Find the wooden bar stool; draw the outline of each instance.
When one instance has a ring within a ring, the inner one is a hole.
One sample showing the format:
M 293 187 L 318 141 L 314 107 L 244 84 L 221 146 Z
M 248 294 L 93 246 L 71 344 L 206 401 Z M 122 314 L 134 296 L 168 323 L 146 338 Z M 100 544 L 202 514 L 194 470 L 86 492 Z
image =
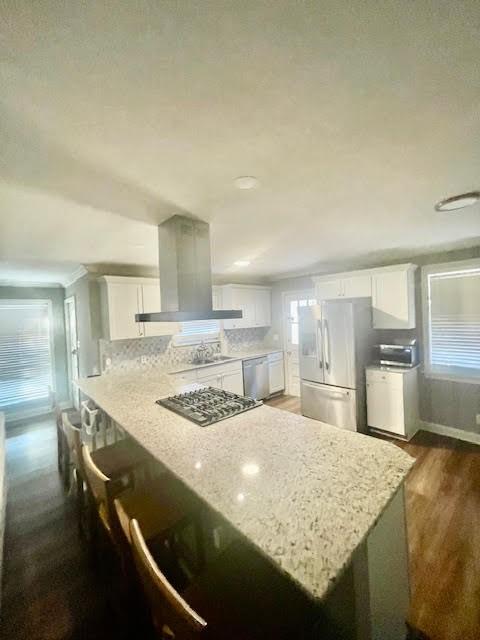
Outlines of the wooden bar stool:
M 86 482 L 87 478 L 82 448 L 83 442 L 81 428 L 71 423 L 69 412 L 62 412 L 62 429 L 65 437 L 66 447 L 65 459 L 68 463 L 68 468 L 65 473 L 70 479 L 73 475 L 76 491 L 78 523 L 80 531 L 85 537 L 90 536 L 86 497 Z M 132 440 L 126 439 L 111 445 L 98 449 L 91 454 L 95 464 L 103 474 L 120 483 L 125 479 L 130 485 L 133 481 L 132 475 L 135 471 L 148 463 L 151 459 L 144 450 Z
M 193 504 L 189 499 L 184 497 L 177 482 L 167 472 L 154 479 L 149 480 L 141 490 L 134 488 L 131 483 L 127 487 L 107 475 L 104 468 L 97 466 L 98 455 L 103 449 L 91 453 L 86 445 L 82 446 L 82 454 L 88 486 L 95 505 L 99 520 L 119 555 L 125 574 L 130 575 L 128 564 L 130 557 L 130 538 L 129 525 L 131 514 L 138 515 L 145 524 L 146 537 L 153 543 L 160 546 L 167 543 L 169 547 L 174 547 L 174 536 L 177 531 L 191 522 L 197 503 Z
M 130 536 L 134 561 L 148 603 L 155 632 L 159 640 L 203 640 L 264 640 L 271 638 L 277 640 L 287 640 L 311 637 L 331 638 L 328 632 L 328 622 L 324 623 L 319 609 L 292 585 L 267 561 L 251 550 L 248 545 L 239 541 L 232 543 L 204 573 L 180 593 L 160 568 L 147 545 L 138 520 L 132 519 L 130 523 Z M 312 629 L 320 631 L 323 635 L 309 635 Z

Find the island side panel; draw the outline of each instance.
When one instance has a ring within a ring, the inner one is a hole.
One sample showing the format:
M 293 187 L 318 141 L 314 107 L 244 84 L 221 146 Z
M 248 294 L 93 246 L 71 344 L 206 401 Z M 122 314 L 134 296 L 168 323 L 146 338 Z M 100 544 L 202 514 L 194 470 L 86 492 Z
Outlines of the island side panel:
M 369 640 L 404 640 L 406 636 L 406 622 L 409 612 L 410 594 L 404 487 L 402 485 L 383 513 L 378 522 L 369 535 L 366 544 L 366 562 L 367 582 L 358 580 L 360 571 L 356 575 L 357 602 L 364 605 L 368 599 L 368 616 L 361 615 L 364 623 L 358 627 L 363 627 L 359 640 L 365 637 Z M 364 590 L 368 584 L 368 598 Z M 365 626 L 370 628 L 365 636 Z M 369 625 L 364 624 L 368 618 Z M 363 607 L 359 607 L 360 614 Z

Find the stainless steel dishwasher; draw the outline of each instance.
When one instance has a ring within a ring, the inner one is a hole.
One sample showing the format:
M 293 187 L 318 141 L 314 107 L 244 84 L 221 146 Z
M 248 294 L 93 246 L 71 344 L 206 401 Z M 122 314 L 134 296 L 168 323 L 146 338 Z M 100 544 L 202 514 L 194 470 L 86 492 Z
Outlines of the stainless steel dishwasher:
M 243 361 L 243 369 L 244 391 L 245 396 L 251 397 L 260 400 L 268 397 L 270 393 L 269 386 L 269 380 L 268 357 L 259 357 Z

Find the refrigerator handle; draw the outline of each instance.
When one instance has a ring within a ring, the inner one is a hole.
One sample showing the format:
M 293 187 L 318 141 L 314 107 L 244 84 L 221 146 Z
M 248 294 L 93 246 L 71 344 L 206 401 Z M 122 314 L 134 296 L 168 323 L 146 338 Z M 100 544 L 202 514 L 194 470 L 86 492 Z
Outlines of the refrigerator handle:
M 327 320 L 325 319 L 323 320 L 324 326 L 324 330 L 325 352 L 325 367 L 328 372 L 330 368 L 330 347 L 329 334 Z
M 320 369 L 323 369 L 323 354 L 322 335 L 321 324 L 319 320 L 317 323 L 317 333 L 316 337 L 317 341 L 317 349 L 318 365 Z

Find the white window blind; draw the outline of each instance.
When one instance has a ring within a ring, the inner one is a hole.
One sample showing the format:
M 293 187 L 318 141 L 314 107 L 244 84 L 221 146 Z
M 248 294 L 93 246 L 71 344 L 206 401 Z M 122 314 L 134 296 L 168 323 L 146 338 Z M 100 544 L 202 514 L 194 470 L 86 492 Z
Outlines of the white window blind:
M 218 341 L 219 337 L 220 326 L 218 320 L 200 320 L 180 323 L 181 328 L 179 333 L 174 336 L 174 343 L 178 345 L 183 345 L 196 344 L 202 341 L 208 342 L 211 341 Z
M 428 352 L 427 372 L 451 377 L 466 378 L 480 378 L 480 268 L 456 269 L 453 265 L 449 271 L 430 272 L 427 277 L 428 312 L 427 316 L 428 328 Z
M 50 336 L 49 305 L 47 301 L 0 301 L 0 409 L 7 407 L 49 398 L 49 389 L 52 385 L 52 364 L 50 346 Z

